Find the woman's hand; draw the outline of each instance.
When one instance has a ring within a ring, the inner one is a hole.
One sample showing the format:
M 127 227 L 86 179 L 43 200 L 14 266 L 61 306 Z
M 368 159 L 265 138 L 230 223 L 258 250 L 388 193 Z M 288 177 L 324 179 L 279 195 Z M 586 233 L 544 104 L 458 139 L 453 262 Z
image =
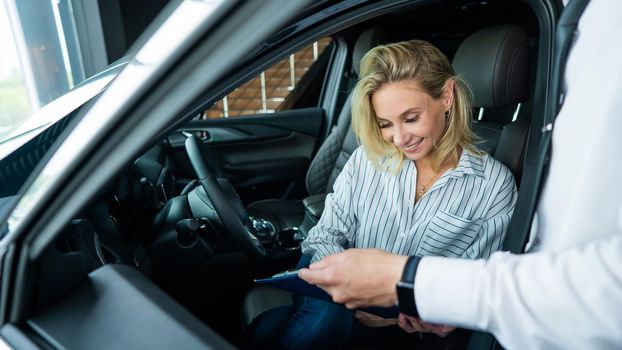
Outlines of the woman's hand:
M 343 252 L 328 256 L 316 263 L 310 265 L 308 269 L 301 269 L 299 273 L 300 278 L 325 290 L 332 296 L 334 302 L 343 304 L 350 309 L 371 305 L 388 307 L 395 305 L 397 300 L 396 285 L 400 278 L 405 264 L 408 257 L 391 254 L 377 249 L 349 249 Z
M 426 323 L 415 317 L 410 316 L 400 313 L 398 317 L 398 325 L 408 333 L 416 332 L 420 332 L 433 333 L 440 337 L 445 337 L 456 328 L 445 325 L 438 325 Z
M 357 310 L 354 314 L 355 318 L 363 325 L 367 327 L 384 327 L 398 324 L 397 323 L 397 319 L 393 318 L 386 318 L 363 311 Z

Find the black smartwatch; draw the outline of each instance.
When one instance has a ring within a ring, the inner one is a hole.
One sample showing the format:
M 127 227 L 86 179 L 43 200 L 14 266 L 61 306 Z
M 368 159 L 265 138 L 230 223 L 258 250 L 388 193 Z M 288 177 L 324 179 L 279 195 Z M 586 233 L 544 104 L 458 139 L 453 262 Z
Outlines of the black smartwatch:
M 405 265 L 401 279 L 396 285 L 398 305 L 399 311 L 410 316 L 419 317 L 415 303 L 414 290 L 414 282 L 417 268 L 421 258 L 414 256 L 410 256 Z

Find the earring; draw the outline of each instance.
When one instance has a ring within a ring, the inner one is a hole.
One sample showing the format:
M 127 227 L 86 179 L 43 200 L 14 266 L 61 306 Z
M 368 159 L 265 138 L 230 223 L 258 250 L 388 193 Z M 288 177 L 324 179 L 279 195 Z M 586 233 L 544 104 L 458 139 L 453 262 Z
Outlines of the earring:
M 448 109 L 445 113 L 445 119 L 448 119 L 450 114 L 450 112 Z

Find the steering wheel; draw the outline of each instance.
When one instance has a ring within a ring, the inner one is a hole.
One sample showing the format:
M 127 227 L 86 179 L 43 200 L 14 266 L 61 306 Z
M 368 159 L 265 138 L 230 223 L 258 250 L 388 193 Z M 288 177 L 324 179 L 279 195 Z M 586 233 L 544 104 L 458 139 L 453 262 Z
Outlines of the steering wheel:
M 212 203 L 216 212 L 220 218 L 225 229 L 231 234 L 232 238 L 247 255 L 253 258 L 262 258 L 266 256 L 266 251 L 261 243 L 255 236 L 255 229 L 243 204 L 229 180 L 221 168 L 217 159 L 207 145 L 192 135 L 187 138 L 185 142 L 185 146 L 189 159 L 201 185 Z

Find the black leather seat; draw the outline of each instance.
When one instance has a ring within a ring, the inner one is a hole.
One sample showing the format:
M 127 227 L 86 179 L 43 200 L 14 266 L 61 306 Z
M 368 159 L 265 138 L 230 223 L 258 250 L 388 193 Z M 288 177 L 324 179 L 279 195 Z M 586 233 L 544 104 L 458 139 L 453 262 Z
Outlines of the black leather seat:
M 310 196 L 304 203 L 300 200 L 287 200 L 271 199 L 261 200 L 250 204 L 247 209 L 251 216 L 268 220 L 272 222 L 278 230 L 286 228 L 301 226 L 305 215 L 305 204 L 309 210 L 318 209 L 319 213 L 312 212 L 312 215 L 320 215 L 323 208 L 323 199 L 325 194 L 331 190 L 335 180 L 352 153 L 358 146 L 356 139 L 350 127 L 350 96 L 345 102 L 337 119 L 337 123 L 319 149 L 309 167 L 306 177 L 306 187 Z M 352 67 L 354 74 L 358 77 L 359 63 L 365 53 L 373 47 L 390 41 L 392 33 L 379 28 L 370 28 L 362 33 L 354 45 L 352 57 Z M 310 205 L 319 201 L 321 206 Z
M 518 184 L 521 174 L 524 149 L 529 123 L 529 117 L 513 121 L 519 103 L 526 101 L 529 97 L 528 46 L 528 36 L 523 29 L 515 25 L 502 25 L 484 28 L 473 33 L 463 42 L 453 58 L 452 65 L 457 73 L 465 79 L 471 87 L 474 95 L 474 107 L 478 108 L 481 119 L 473 122 L 473 129 L 483 142 L 478 146 L 506 165 L 513 173 Z
M 528 119 L 512 122 L 515 104 L 524 101 L 528 98 L 528 35 L 519 27 L 512 24 L 481 29 L 470 35 L 462 44 L 454 56 L 452 63 L 457 73 L 466 79 L 474 92 L 474 107 L 488 110 L 488 118 L 474 122 L 474 132 L 484 141 L 479 147 L 487 151 L 511 169 L 516 176 L 520 176 L 522 165 L 522 157 L 529 123 Z M 315 158 L 307 175 L 307 185 L 313 195 L 303 201 L 307 207 L 307 215 L 304 220 L 309 221 L 309 214 L 315 215 L 311 220 L 316 221 L 322 213 L 325 193 L 329 191 L 336 177 L 351 153 L 357 147 L 355 138 L 350 126 L 349 101 L 341 114 L 337 127 L 322 146 L 323 155 Z M 243 320 L 247 325 L 260 313 L 271 308 L 292 303 L 292 293 L 265 287 L 250 290 L 243 304 Z M 354 58 L 360 61 L 364 52 Z M 315 183 L 314 175 L 320 175 Z M 309 226 L 314 223 L 304 222 Z M 279 216 L 275 211 L 272 215 Z M 302 219 L 302 213 L 297 218 Z

